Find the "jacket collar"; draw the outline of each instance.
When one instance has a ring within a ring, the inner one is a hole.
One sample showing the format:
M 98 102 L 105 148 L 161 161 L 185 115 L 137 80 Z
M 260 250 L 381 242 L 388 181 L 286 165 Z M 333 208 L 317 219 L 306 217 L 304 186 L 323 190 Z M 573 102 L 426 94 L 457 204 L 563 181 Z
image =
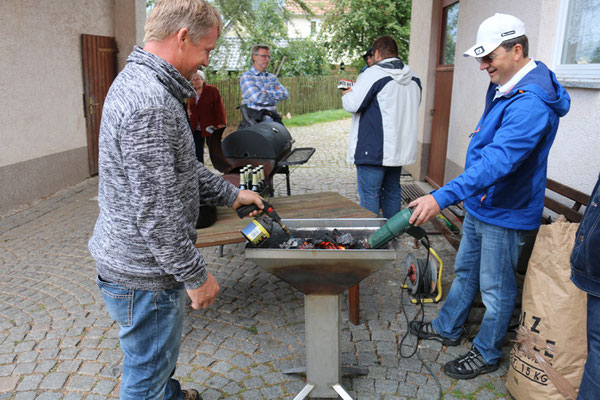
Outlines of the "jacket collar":
M 133 63 L 145 66 L 153 71 L 158 81 L 160 81 L 171 94 L 183 103 L 186 98 L 195 96 L 195 90 L 191 82 L 184 78 L 174 66 L 163 59 L 135 45 L 133 52 L 127 58 L 127 63 Z

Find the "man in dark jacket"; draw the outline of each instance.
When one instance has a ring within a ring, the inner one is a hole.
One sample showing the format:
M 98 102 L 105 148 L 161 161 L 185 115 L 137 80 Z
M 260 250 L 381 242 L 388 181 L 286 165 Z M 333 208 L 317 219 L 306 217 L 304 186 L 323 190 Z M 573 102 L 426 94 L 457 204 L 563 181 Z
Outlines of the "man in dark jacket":
M 571 257 L 572 272 L 571 279 L 576 286 L 588 293 L 587 300 L 587 340 L 588 354 L 583 376 L 578 393 L 578 400 L 586 400 L 597 399 L 600 394 L 600 188 L 600 176 L 599 176 L 577 233 L 574 247 Z
M 186 291 L 194 309 L 209 307 L 215 301 L 219 288 L 217 281 L 206 269 L 205 261 L 194 245 L 197 237 L 195 228 L 200 203 L 237 207 L 253 203 L 262 208 L 261 197 L 250 191 L 242 191 L 213 174 L 196 159 L 192 133 L 186 116 L 185 99 L 194 95 L 194 89 L 189 81 L 197 69 L 208 64 L 209 53 L 214 47 L 221 30 L 221 20 L 218 12 L 203 0 L 162 0 L 155 5 L 145 24 L 145 49 L 136 47 L 127 60 L 127 64 L 112 84 L 104 104 L 99 141 L 99 176 L 98 199 L 100 211 L 89 246 L 97 267 L 97 282 L 111 317 L 120 324 L 120 347 L 124 355 L 120 394 L 120 400 L 157 399 L 196 400 L 200 398 L 197 390 L 181 390 L 179 382 L 172 378 L 180 348 Z
M 516 267 L 523 231 L 536 229 L 540 223 L 543 210 L 548 155 L 558 128 L 559 119 L 569 111 L 570 98 L 555 76 L 543 63 L 534 61 L 528 57 L 528 42 L 523 22 L 511 15 L 497 14 L 481 23 L 477 35 L 477 43 L 463 54 L 475 58 L 489 75 L 491 81 L 487 92 L 484 112 L 471 137 L 464 172 L 433 193 L 415 200 L 408 207 L 414 207 L 411 222 L 419 225 L 434 217 L 444 208 L 463 200 L 467 212 L 463 225 L 463 234 L 455 263 L 456 277 L 438 317 L 431 322 L 421 323 L 414 320 L 410 325 L 411 332 L 420 338 L 437 340 L 446 345 L 459 345 L 462 327 L 468 316 L 473 299 L 480 292 L 486 309 L 480 329 L 469 352 L 445 365 L 444 372 L 455 379 L 467 379 L 498 369 L 502 346 L 511 318 L 517 293 L 514 271 Z

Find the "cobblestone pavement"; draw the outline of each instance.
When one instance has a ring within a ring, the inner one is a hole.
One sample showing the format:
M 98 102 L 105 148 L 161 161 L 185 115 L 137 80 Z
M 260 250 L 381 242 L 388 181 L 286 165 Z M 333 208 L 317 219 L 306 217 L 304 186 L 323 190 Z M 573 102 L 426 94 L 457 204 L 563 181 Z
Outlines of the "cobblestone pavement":
M 98 212 L 96 199 L 97 179 L 93 178 L 37 202 L 33 206 L 0 219 L 0 399 L 95 399 L 118 398 L 121 355 L 118 340 L 118 327 L 109 317 L 95 283 L 95 266 L 86 246 Z M 198 388 L 205 399 L 292 399 L 304 385 L 302 376 L 282 374 L 284 368 L 304 366 L 304 307 L 303 294 L 246 260 L 241 245 L 226 245 L 221 258 L 217 247 L 202 249 L 211 271 L 220 282 L 221 292 L 214 306 L 204 311 L 187 310 L 182 345 L 176 375 L 184 386 Z M 405 255 L 411 251 L 423 258 L 424 249 L 412 250 L 412 239 L 401 237 L 397 264 L 377 272 L 361 283 L 361 325 L 349 324 L 345 297 L 343 302 L 342 363 L 369 367 L 367 376 L 343 378 L 342 384 L 355 399 L 438 399 L 436 382 L 418 357 L 402 358 L 397 347 L 406 332 L 405 312 L 411 320 L 419 309 L 400 294 Z M 336 191 L 357 202 L 355 169 L 344 162 L 349 119 L 291 130 L 298 146 L 313 146 L 318 149 L 311 160 L 291 173 L 292 194 L 325 191 Z M 508 398 L 503 377 L 508 365 L 506 353 L 499 371 L 467 381 L 449 380 L 441 371 L 443 364 L 470 348 L 468 340 L 457 348 L 446 348 L 435 342 L 423 341 L 418 354 L 436 375 L 447 399 L 464 398 L 488 399 Z M 452 277 L 455 252 L 440 235 L 431 237 L 432 245 L 444 261 L 444 293 L 448 290 Z M 425 305 L 425 319 L 437 314 L 440 305 Z M 402 350 L 403 355 L 410 353 L 416 342 L 409 336 Z M 286 186 L 281 176 L 277 176 L 277 194 L 283 195 Z M 405 183 L 412 179 L 404 176 Z

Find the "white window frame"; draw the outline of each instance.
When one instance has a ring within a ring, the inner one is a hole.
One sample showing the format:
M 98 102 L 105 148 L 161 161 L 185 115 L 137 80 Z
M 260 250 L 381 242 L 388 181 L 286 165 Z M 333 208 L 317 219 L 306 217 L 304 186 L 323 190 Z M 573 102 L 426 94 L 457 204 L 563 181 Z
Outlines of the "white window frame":
M 572 83 L 576 85 L 581 84 L 586 87 L 586 84 L 600 85 L 600 64 L 562 64 L 562 56 L 570 0 L 560 0 L 558 15 L 558 24 L 553 57 L 553 68 L 555 73 L 560 81 L 564 81 Z

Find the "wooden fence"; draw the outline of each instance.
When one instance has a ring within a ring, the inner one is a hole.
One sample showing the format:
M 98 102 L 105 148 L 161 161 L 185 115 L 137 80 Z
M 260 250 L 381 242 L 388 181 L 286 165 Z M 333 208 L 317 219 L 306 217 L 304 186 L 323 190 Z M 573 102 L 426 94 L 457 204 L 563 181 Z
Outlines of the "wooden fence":
M 279 113 L 283 116 L 290 114 L 293 116 L 301 114 L 324 110 L 337 109 L 342 109 L 341 94 L 337 87 L 338 80 L 342 78 L 349 79 L 348 76 L 330 75 L 325 76 L 299 77 L 283 77 L 279 79 L 282 85 L 288 89 L 289 93 L 289 97 L 284 101 L 278 103 L 277 108 Z M 210 82 L 218 88 L 224 102 L 228 125 L 237 125 L 241 119 L 240 111 L 237 108 L 241 102 L 241 98 L 239 78 Z

